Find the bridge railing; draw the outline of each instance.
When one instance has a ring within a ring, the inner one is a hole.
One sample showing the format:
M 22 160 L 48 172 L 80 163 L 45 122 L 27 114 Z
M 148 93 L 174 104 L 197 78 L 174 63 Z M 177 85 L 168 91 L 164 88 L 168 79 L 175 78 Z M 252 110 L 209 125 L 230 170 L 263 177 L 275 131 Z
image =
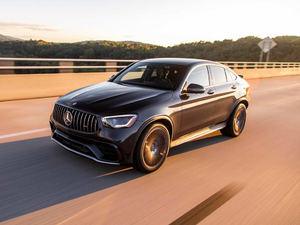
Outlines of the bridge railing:
M 0 74 L 11 74 L 15 73 L 15 70 L 32 69 L 37 69 L 41 70 L 46 69 L 57 69 L 61 73 L 72 73 L 76 69 L 103 69 L 107 72 L 114 72 L 120 69 L 125 67 L 129 64 L 139 60 L 131 60 L 109 59 L 76 59 L 54 58 L 0 58 Z M 219 62 L 233 69 L 262 69 L 285 68 L 300 68 L 300 62 L 249 62 L 227 61 L 221 61 Z M 23 66 L 15 65 L 17 61 L 32 62 L 58 62 L 58 65 L 50 66 L 46 65 L 42 66 Z M 105 65 L 74 65 L 74 62 L 91 63 L 100 63 Z
M 285 68 L 300 68 L 300 63 L 298 62 L 235 62 L 225 61 L 221 61 L 219 62 L 231 68 L 232 69 L 260 69 Z
M 50 59 L 18 58 L 0 58 L 0 101 L 7 101 L 36 98 L 57 97 L 79 88 L 108 80 L 110 76 L 116 73 L 116 71 L 137 60 L 92 59 Z M 246 80 L 251 79 L 285 76 L 300 75 L 300 62 L 272 62 L 268 63 L 250 62 L 225 62 L 220 62 L 232 68 L 238 74 L 243 75 Z
M 107 72 L 114 72 L 125 67 L 129 64 L 138 60 L 131 60 L 109 59 L 77 59 L 55 58 L 0 58 L 0 74 L 11 74 L 15 72 L 15 70 L 22 70 L 26 69 L 31 70 L 40 69 L 38 70 L 48 69 L 46 70 L 53 69 L 57 69 L 61 73 L 72 73 L 76 69 L 103 69 Z M 17 61 L 30 62 L 58 62 L 58 65 L 52 66 L 48 66 L 43 65 L 37 66 L 21 66 L 15 65 Z M 105 64 L 103 65 L 74 65 L 74 62 L 90 63 L 94 63 Z

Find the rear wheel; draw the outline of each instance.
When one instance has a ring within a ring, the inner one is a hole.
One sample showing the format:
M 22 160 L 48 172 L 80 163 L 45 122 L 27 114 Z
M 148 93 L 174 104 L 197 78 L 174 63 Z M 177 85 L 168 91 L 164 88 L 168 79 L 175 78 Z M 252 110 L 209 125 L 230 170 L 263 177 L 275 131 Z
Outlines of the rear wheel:
M 152 172 L 158 169 L 164 162 L 168 154 L 170 146 L 170 136 L 167 128 L 163 124 L 159 123 L 154 123 L 149 126 L 142 134 L 138 142 L 134 157 L 134 167 L 139 170 L 143 172 L 148 172 L 146 173 Z
M 231 115 L 227 123 L 226 127 L 221 130 L 221 133 L 224 135 L 232 137 L 236 137 L 240 135 L 245 127 L 247 110 L 245 105 L 241 103 L 241 104 L 238 105 Z

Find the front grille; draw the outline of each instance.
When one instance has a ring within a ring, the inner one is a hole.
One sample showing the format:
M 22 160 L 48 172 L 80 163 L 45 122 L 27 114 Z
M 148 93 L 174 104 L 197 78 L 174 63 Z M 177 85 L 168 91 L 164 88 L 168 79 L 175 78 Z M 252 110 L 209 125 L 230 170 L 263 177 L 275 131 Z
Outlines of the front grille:
M 63 106 L 56 104 L 54 107 L 53 114 L 53 118 L 59 123 L 71 129 L 77 130 L 79 131 L 93 133 L 97 131 L 98 127 L 98 121 L 96 117 L 96 116 L 76 110 Z M 71 123 L 68 127 L 64 122 L 64 114 L 68 111 L 72 113 L 73 118 Z

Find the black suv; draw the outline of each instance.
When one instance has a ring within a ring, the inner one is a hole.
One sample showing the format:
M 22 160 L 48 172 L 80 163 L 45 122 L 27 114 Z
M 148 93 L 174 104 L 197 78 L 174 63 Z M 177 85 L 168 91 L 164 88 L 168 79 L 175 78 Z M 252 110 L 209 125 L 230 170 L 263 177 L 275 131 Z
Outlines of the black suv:
M 170 148 L 210 133 L 219 130 L 225 135 L 233 137 L 239 136 L 244 128 L 246 120 L 246 112 L 250 99 L 248 83 L 229 68 L 216 62 L 193 59 L 163 58 L 161 59 L 151 59 L 139 61 L 130 65 L 115 75 L 111 76 L 108 81 L 82 88 L 67 94 L 58 99 L 50 118 L 50 122 L 52 133 L 52 139 L 60 145 L 70 151 L 102 163 L 113 164 L 131 164 L 136 168 L 144 172 L 153 172 L 162 165 L 168 154 Z

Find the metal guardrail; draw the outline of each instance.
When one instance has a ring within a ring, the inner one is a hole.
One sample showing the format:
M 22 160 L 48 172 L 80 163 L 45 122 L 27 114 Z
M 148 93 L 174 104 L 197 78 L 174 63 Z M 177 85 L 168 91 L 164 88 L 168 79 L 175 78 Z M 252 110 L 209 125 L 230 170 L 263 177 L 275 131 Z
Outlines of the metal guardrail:
M 0 61 L 51 61 L 68 62 L 134 62 L 139 60 L 130 60 L 112 59 L 75 59 L 57 58 L 4 58 L 0 57 Z
M 62 72 L 74 72 L 71 70 L 76 69 L 105 69 L 110 72 L 115 72 L 116 70 L 117 69 L 126 67 L 126 65 L 118 65 L 118 63 L 131 63 L 136 61 L 138 60 L 131 60 L 109 59 L 76 59 L 54 58 L 1 58 L 0 56 L 0 70 L 7 70 L 30 69 L 59 69 L 61 73 Z M 15 61 L 38 62 L 57 62 L 60 64 L 57 66 L 15 66 Z M 101 65 L 102 66 L 88 65 L 87 66 L 83 65 L 74 66 L 74 62 L 94 62 L 105 63 L 105 66 Z
M 1 67 L 0 65 L 0 69 L 13 69 L 11 70 L 18 69 L 96 69 L 112 69 L 123 68 L 127 66 L 5 66 Z
M 239 62 L 223 61 L 218 62 L 221 63 L 233 69 L 261 69 L 278 68 L 300 68 L 300 62 Z
M 0 58 L 0 73 L 5 71 L 11 71 L 13 74 L 14 70 L 23 69 L 59 69 L 59 72 L 73 72 L 73 69 L 104 69 L 110 72 L 114 72 L 118 69 L 126 67 L 126 65 L 118 65 L 118 63 L 131 63 L 139 60 L 131 60 L 109 59 L 76 59 L 54 58 Z M 246 62 L 224 61 L 219 62 L 233 69 L 261 69 L 284 68 L 300 68 L 300 62 Z M 15 61 L 23 61 L 46 62 L 57 62 L 60 64 L 57 66 L 15 66 Z M 105 66 L 101 65 L 102 66 L 93 66 L 95 65 L 87 66 L 74 66 L 74 62 L 94 62 L 105 63 Z

